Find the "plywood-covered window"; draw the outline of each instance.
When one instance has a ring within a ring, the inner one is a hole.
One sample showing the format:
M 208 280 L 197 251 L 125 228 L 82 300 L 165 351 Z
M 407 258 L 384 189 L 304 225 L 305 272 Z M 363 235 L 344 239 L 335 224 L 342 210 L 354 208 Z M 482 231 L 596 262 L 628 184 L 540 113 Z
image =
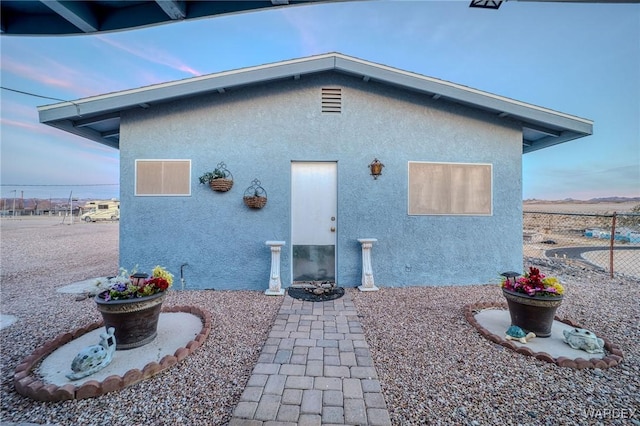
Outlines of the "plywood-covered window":
M 416 162 L 409 162 L 408 181 L 408 215 L 492 215 L 492 164 L 486 164 Z
M 173 159 L 152 160 L 140 159 L 135 161 L 135 196 L 187 196 L 191 195 L 191 160 Z

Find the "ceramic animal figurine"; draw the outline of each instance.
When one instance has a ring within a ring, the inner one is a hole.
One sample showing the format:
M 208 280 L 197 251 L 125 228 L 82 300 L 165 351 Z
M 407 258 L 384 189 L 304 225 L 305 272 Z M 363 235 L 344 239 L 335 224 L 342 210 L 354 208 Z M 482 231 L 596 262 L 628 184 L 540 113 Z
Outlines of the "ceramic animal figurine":
M 532 332 L 527 333 L 521 328 L 515 325 L 511 325 L 506 332 L 506 337 L 505 335 L 506 340 L 516 340 L 524 344 L 526 344 L 530 340 L 537 336 Z
M 598 337 L 592 332 L 585 329 L 576 328 L 572 330 L 563 330 L 564 338 L 564 342 L 568 344 L 571 348 L 583 350 L 589 353 L 604 353 L 604 340 Z
M 100 335 L 100 343 L 95 345 L 84 348 L 79 352 L 73 360 L 71 366 L 73 373 L 67 374 L 66 377 L 71 380 L 77 380 L 95 373 L 109 365 L 111 361 L 116 348 L 116 340 L 114 334 L 116 328 L 110 327 L 107 332 Z

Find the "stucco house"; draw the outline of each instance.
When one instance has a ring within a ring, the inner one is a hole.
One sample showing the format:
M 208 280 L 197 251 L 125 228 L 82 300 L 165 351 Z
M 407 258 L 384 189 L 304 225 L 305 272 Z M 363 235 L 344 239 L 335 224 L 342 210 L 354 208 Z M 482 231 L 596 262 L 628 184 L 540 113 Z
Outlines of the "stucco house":
M 372 259 L 376 285 L 393 286 L 473 284 L 493 282 L 501 271 L 522 269 L 522 154 L 592 134 L 593 121 L 441 80 L 335 53 L 320 55 L 213 74 L 39 107 L 40 121 L 120 150 L 121 181 L 120 264 L 126 268 L 138 264 L 143 271 L 161 263 L 179 277 L 181 268 L 188 289 L 264 289 L 268 286 L 271 263 L 267 240 L 282 240 L 281 273 L 283 287 L 305 280 L 334 280 L 344 288 L 360 285 L 362 267 L 360 238 L 374 238 Z M 234 186 L 228 192 L 215 192 L 199 182 L 199 176 L 214 169 L 221 162 L 233 175 Z M 243 194 L 256 178 L 269 198 L 263 209 L 251 209 L 243 204 Z M 371 175 L 374 159 L 385 165 L 380 176 Z

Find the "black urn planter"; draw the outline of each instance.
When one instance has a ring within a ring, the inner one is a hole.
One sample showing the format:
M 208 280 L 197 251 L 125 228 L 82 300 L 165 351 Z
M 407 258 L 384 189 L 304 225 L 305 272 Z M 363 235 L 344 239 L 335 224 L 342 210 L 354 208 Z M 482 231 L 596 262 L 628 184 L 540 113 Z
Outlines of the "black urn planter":
M 554 297 L 534 296 L 528 296 L 524 294 L 507 290 L 503 288 L 503 294 L 507 301 L 512 325 L 518 326 L 527 332 L 531 332 L 535 333 L 537 337 L 549 337 L 557 308 L 561 305 L 563 297 L 561 296 Z
M 159 316 L 165 296 L 165 291 L 149 296 L 129 299 L 104 301 L 104 293 L 98 294 L 95 298 L 97 308 L 104 320 L 105 328 L 115 327 L 116 350 L 124 350 L 136 348 L 151 342 L 157 335 L 157 328 Z

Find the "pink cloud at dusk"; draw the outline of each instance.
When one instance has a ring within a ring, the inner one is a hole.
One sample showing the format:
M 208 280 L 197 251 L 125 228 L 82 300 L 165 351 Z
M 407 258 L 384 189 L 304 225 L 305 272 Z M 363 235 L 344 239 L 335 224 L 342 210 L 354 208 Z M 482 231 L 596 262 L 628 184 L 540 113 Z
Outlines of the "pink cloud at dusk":
M 189 66 L 176 57 L 161 49 L 148 45 L 142 45 L 138 43 L 132 43 L 126 44 L 120 43 L 106 36 L 99 35 L 95 38 L 111 46 L 126 52 L 135 57 L 158 64 L 195 76 L 201 76 L 203 73 Z M 152 83 L 156 83 L 159 81 L 155 81 Z
M 37 94 L 54 98 L 59 97 L 84 97 L 96 95 L 107 87 L 113 88 L 116 83 L 105 78 L 97 73 L 78 68 L 71 67 L 51 58 L 43 56 L 35 57 L 28 59 L 34 63 L 18 62 L 10 58 L 2 61 L 1 66 L 3 73 L 9 73 L 16 77 L 46 86 L 62 89 L 68 94 L 58 96 L 50 91 L 45 93 L 39 92 Z M 44 99 L 41 104 L 57 102 L 52 99 L 48 101 Z M 23 87 L 11 87 L 19 90 Z M 46 74 L 43 69 L 47 70 Z
M 68 145 L 76 149 L 80 149 L 112 154 L 117 150 L 80 137 L 68 134 L 58 129 L 35 122 L 25 121 L 17 119 L 12 119 L 5 117 L 0 117 L 0 124 L 3 128 L 3 148 L 9 148 L 12 143 L 14 130 L 18 131 L 25 130 L 33 134 L 39 134 L 47 137 L 50 144 L 58 144 Z M 23 137 L 18 136 L 14 139 L 19 140 Z
M 98 164 L 106 164 L 115 167 L 116 169 L 120 167 L 120 163 L 118 151 L 112 148 L 96 143 L 95 145 L 96 147 L 100 146 L 105 148 L 111 151 L 111 156 L 105 155 L 103 151 L 96 150 L 82 151 L 78 151 L 78 156 L 81 160 L 90 162 Z
M 640 151 L 639 104 L 640 34 L 638 5 L 579 4 L 514 2 L 497 12 L 473 9 L 460 2 L 428 1 L 328 2 L 324 3 L 230 16 L 112 33 L 66 37 L 3 37 L 0 66 L 3 86 L 40 95 L 72 100 L 217 72 L 334 51 L 397 68 L 449 81 L 594 120 L 593 136 L 528 154 L 522 157 L 523 198 L 554 199 L 617 195 L 638 196 L 640 189 Z M 36 105 L 58 103 L 2 90 L 2 178 L 9 182 L 43 184 L 55 179 L 55 183 L 106 183 L 119 174 L 117 150 L 39 123 Z
M 65 79 L 55 78 L 53 75 L 58 73 L 43 73 L 41 68 L 31 66 L 21 62 L 17 62 L 10 58 L 8 59 L 3 59 L 0 65 L 2 70 L 13 74 L 22 78 L 34 81 L 45 85 L 49 85 L 66 89 L 71 89 L 73 86 L 71 79 Z
M 38 116 L 37 109 L 32 105 L 21 103 L 11 99 L 8 99 L 8 96 L 3 96 L 1 104 L 2 112 L 2 118 L 14 118 L 27 121 L 38 122 Z
M 122 82 L 110 78 L 106 76 L 102 70 L 91 69 L 90 65 L 84 64 L 74 68 L 63 64 L 49 57 L 45 61 L 47 68 L 50 69 L 52 74 L 58 75 L 72 83 L 71 88 L 76 97 L 85 97 L 94 96 L 102 93 L 106 91 L 113 91 L 121 86 Z
M 5 117 L 0 117 L 0 125 L 5 126 L 11 126 L 16 127 L 27 130 L 40 133 L 49 133 L 46 128 L 40 124 L 28 122 L 17 120 L 9 119 Z

